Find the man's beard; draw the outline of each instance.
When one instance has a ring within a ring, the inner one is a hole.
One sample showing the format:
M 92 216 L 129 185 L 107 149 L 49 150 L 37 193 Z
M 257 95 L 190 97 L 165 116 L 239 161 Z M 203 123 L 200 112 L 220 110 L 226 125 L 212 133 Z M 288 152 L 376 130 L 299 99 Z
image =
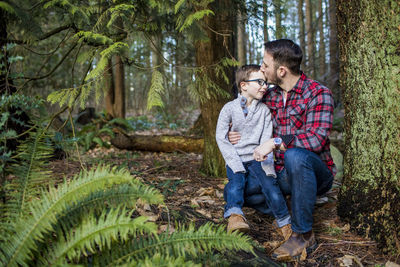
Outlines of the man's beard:
M 272 79 L 268 79 L 267 83 L 270 84 L 276 85 L 278 86 L 282 85 L 283 82 L 282 79 L 277 76 L 276 71 L 275 72 L 274 77 Z

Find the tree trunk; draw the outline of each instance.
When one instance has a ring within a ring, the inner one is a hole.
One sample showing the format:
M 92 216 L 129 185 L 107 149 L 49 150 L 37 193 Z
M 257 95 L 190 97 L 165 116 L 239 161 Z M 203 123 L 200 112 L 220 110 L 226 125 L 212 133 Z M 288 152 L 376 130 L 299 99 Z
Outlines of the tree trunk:
M 246 15 L 240 10 L 238 10 L 237 23 L 237 42 L 238 56 L 238 60 L 241 67 L 243 65 L 247 63 L 246 56 L 246 42 L 247 44 L 245 28 L 246 20 Z
M 339 196 L 338 214 L 344 219 L 348 220 L 351 226 L 360 233 L 377 240 L 385 252 L 396 254 L 400 254 L 400 140 L 400 95 L 399 90 L 400 80 L 399 69 L 400 55 L 399 50 L 400 36 L 398 27 L 399 23 L 400 6 L 397 1 L 389 0 L 364 0 L 356 1 L 338 0 L 338 36 L 340 52 L 340 80 L 343 90 L 343 96 L 345 111 L 345 125 L 346 147 L 344 161 L 344 180 Z
M 304 0 L 298 0 L 298 8 L 297 6 L 298 12 L 299 32 L 300 46 L 302 50 L 303 54 L 303 59 L 301 63 L 301 68 L 304 72 L 306 69 L 306 51 L 305 33 L 304 14 L 303 10 L 304 4 Z
M 274 7 L 275 23 L 275 35 L 276 39 L 280 39 L 284 37 L 284 29 L 282 26 L 282 0 L 272 0 L 273 2 Z
M 209 6 L 216 16 L 206 16 L 202 22 L 206 25 L 204 29 L 208 36 L 209 41 L 199 41 L 195 42 L 196 58 L 197 67 L 201 67 L 205 70 L 196 78 L 204 81 L 206 76 L 220 88 L 219 90 L 223 90 L 229 94 L 233 83 L 233 72 L 232 68 L 225 68 L 224 70 L 231 84 L 227 84 L 222 75 L 217 75 L 216 70 L 213 66 L 225 57 L 232 55 L 232 31 L 236 14 L 232 7 L 232 2 L 229 0 L 220 0 L 213 3 Z M 214 88 L 203 86 L 197 89 L 204 99 L 200 104 L 204 130 L 204 146 L 202 166 L 202 170 L 209 175 L 220 176 L 225 176 L 225 164 L 217 146 L 215 136 L 216 124 L 220 110 L 227 101 L 227 97 L 222 94 L 216 94 Z
M 330 69 L 328 85 L 332 91 L 335 102 L 336 106 L 341 100 L 341 91 L 339 85 L 339 51 L 338 47 L 337 28 L 337 22 L 336 13 L 337 9 L 336 4 L 336 0 L 329 0 L 329 9 L 330 31 L 330 40 L 329 44 L 330 56 L 330 64 L 329 62 Z
M 318 74 L 318 78 L 321 82 L 325 84 L 326 78 L 327 77 L 326 70 L 326 62 L 325 58 L 326 54 L 325 46 L 324 29 L 324 25 L 323 21 L 324 21 L 323 11 L 322 4 L 322 0 L 318 0 L 318 23 L 319 41 L 318 60 L 319 58 Z
M 315 75 L 314 70 L 315 61 L 314 58 L 314 35 L 313 24 L 312 17 L 313 19 L 312 10 L 312 4 L 311 0 L 306 0 L 306 22 L 307 42 L 307 75 L 312 78 L 316 78 L 313 76 Z
M 264 39 L 264 43 L 269 41 L 268 26 L 268 0 L 263 0 L 263 29 Z
M 114 58 L 116 59 L 115 70 L 115 85 L 114 89 L 115 89 L 113 108 L 115 117 L 120 118 L 125 118 L 125 111 L 126 113 L 125 104 L 125 78 L 124 65 L 122 61 L 121 56 L 118 55 Z
M 114 146 L 120 149 L 137 150 L 149 151 L 158 152 L 172 152 L 177 151 L 199 153 L 203 152 L 204 144 L 204 138 L 197 138 L 181 136 L 161 135 L 155 135 L 151 136 L 143 135 L 137 135 L 129 136 L 119 133 L 110 141 Z
M 115 95 L 113 73 L 112 65 L 112 61 L 110 58 L 104 72 L 104 81 L 105 79 L 104 85 L 106 89 L 107 93 L 105 99 L 106 110 L 108 119 L 114 118 L 115 116 L 114 107 L 114 103 Z

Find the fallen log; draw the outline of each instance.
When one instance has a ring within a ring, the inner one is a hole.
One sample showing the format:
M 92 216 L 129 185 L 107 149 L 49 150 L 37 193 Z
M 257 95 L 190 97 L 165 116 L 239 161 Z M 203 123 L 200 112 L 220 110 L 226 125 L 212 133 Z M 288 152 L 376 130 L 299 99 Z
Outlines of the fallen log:
M 181 151 L 186 152 L 201 153 L 203 152 L 204 140 L 203 138 L 188 137 L 184 136 L 160 135 L 126 135 L 121 133 L 117 133 L 115 138 L 111 139 L 111 144 L 120 149 L 135 150 L 151 151 L 156 152 L 166 152 Z

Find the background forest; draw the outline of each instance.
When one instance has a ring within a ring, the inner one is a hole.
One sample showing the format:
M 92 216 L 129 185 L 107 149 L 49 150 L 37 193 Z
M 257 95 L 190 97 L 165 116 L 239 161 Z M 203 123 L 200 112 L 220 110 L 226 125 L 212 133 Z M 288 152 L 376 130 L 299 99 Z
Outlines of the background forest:
M 291 39 L 300 44 L 304 55 L 302 69 L 308 76 L 328 86 L 333 92 L 335 103 L 335 121 L 331 136 L 335 160 L 341 168 L 327 206 L 317 210 L 318 216 L 331 218 L 327 226 L 322 226 L 316 238 L 323 245 L 302 264 L 308 265 L 343 264 L 348 260 L 358 265 L 383 264 L 389 260 L 400 264 L 400 165 L 400 68 L 400 6 L 397 1 L 294 0 L 151 0 L 143 1 L 109 0 L 37 0 L 0 1 L 0 141 L 1 200 L 0 243 L 0 262 L 3 266 L 76 264 L 113 265 L 166 265 L 176 266 L 241 262 L 258 255 L 250 264 L 276 264 L 260 254 L 261 243 L 274 237 L 272 233 L 261 229 L 251 237 L 238 234 L 226 234 L 221 219 L 222 197 L 216 188 L 223 187 L 226 167 L 215 143 L 215 128 L 220 108 L 237 94 L 232 82 L 235 67 L 245 64 L 261 64 L 264 42 L 281 38 Z M 237 258 L 226 257 L 228 250 L 242 251 Z M 346 251 L 337 252 L 336 243 L 350 245 Z M 255 215 L 253 220 L 263 225 L 272 223 Z M 184 195 L 188 203 L 173 197 L 176 193 Z M 187 205 L 185 212 L 174 208 Z

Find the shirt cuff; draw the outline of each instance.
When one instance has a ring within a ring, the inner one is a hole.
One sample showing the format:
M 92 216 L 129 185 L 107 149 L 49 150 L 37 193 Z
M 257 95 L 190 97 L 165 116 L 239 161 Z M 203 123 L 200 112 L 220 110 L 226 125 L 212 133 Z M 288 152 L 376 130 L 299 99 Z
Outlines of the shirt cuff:
M 294 139 L 294 135 L 285 135 L 281 136 L 283 143 L 283 145 L 287 148 L 293 140 Z

